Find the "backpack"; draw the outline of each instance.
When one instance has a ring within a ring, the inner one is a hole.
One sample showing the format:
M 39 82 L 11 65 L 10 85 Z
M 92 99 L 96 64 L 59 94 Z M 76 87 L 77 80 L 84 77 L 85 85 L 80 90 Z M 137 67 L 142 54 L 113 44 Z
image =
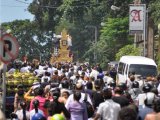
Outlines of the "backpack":
M 89 118 L 90 118 L 94 115 L 94 111 L 93 107 L 87 100 L 87 93 L 85 93 L 85 97 L 83 102 L 85 103 L 87 111 L 88 117 Z

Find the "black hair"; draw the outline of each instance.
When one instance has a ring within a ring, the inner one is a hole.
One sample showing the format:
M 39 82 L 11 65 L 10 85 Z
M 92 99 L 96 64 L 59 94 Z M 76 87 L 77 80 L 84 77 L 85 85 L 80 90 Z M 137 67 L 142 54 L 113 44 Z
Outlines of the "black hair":
M 153 104 L 153 109 L 156 113 L 160 112 L 160 99 L 156 99 Z
M 49 75 L 49 72 L 45 71 L 44 75 L 47 76 Z
M 157 97 L 158 95 L 158 89 L 154 87 L 154 88 L 151 89 L 151 93 L 152 91 Z
M 63 91 L 63 93 L 65 93 L 69 96 L 71 94 L 67 91 Z
M 33 105 L 35 109 L 35 113 L 38 113 L 39 102 L 40 101 L 36 99 L 33 101 Z
M 51 91 L 50 90 L 51 95 L 54 99 L 55 102 L 58 102 L 58 98 L 60 97 L 60 92 L 59 88 L 55 88 L 55 90 Z
M 123 94 L 123 89 L 119 88 L 121 87 L 116 87 L 114 90 L 115 94 L 121 94 L 119 95 Z
M 129 107 L 124 107 L 120 110 L 119 115 L 119 116 L 118 120 L 136 120 L 137 118 L 137 114 L 135 110 Z
M 51 82 L 50 84 L 51 88 L 54 88 L 59 86 L 59 83 L 57 83 Z
M 18 84 L 17 87 L 19 89 L 23 89 L 23 84 Z
M 130 78 L 130 81 L 134 81 L 135 79 L 134 75 L 132 75 L 128 78 Z
M 74 100 L 79 101 L 81 97 L 81 92 L 77 91 L 74 91 L 74 95 L 72 96 L 74 96 Z
M 132 88 L 139 88 L 139 82 L 135 81 L 134 81 L 132 85 Z
M 127 88 L 127 87 L 126 83 L 119 83 L 118 86 L 119 87 L 123 90 L 126 90 Z
M 25 63 L 21 66 L 24 67 L 28 66 L 27 65 L 27 63 Z
M 95 87 L 98 86 L 96 87 L 101 87 L 101 84 L 100 79 L 98 79 L 94 81 Z
M 93 86 L 92 82 L 87 82 L 86 86 L 88 87 L 86 88 L 92 90 Z
M 37 91 L 37 95 L 38 95 L 42 96 L 44 93 L 43 87 L 36 88 L 39 89 Z
M 67 88 L 68 90 L 69 86 L 69 82 L 65 80 L 61 82 L 62 86 L 62 88 Z
M 109 88 L 104 88 L 103 91 L 103 95 L 104 99 L 111 99 L 112 97 L 112 90 Z
M 27 106 L 25 102 L 23 101 L 21 101 L 20 104 L 21 107 L 23 112 L 23 120 L 27 120 L 26 113 L 26 106 Z
M 58 70 L 55 70 L 54 73 L 56 75 L 58 75 Z
M 144 92 L 145 93 L 150 92 L 152 88 L 152 85 L 148 83 L 144 84 L 144 85 L 142 89 Z
M 58 108 L 60 103 L 59 103 L 58 99 L 60 95 L 60 91 L 58 90 L 53 90 L 55 91 L 51 91 L 51 93 L 54 99 L 53 101 L 49 102 L 48 106 L 48 110 L 49 116 L 52 116 L 53 114 L 57 113 L 57 108 Z
M 132 109 L 138 114 L 139 110 L 138 106 L 134 104 L 131 104 L 127 106 Z

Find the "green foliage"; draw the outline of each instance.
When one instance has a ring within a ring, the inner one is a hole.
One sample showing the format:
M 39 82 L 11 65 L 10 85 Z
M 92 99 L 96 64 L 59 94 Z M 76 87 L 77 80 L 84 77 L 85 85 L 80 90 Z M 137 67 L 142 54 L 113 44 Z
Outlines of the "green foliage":
M 63 28 L 67 29 L 71 35 L 73 39 L 73 51 L 77 54 L 78 58 L 83 59 L 89 59 L 92 63 L 93 57 L 93 53 L 97 52 L 96 53 L 98 56 L 98 61 L 104 63 L 107 61 L 115 58 L 115 54 L 118 50 L 120 48 L 125 45 L 125 44 L 130 43 L 128 36 L 128 18 L 123 18 L 128 15 L 128 4 L 132 2 L 132 0 L 91 0 L 48 0 L 44 1 L 38 0 L 33 0 L 29 7 L 29 11 L 33 14 L 35 15 L 35 22 L 37 25 L 41 30 L 42 31 L 46 31 L 51 30 L 56 33 L 59 34 Z M 96 46 L 94 43 L 94 29 L 86 29 L 85 27 L 89 25 L 98 27 L 98 37 L 100 34 L 100 39 L 97 44 Z M 111 5 L 115 5 L 121 8 L 121 10 L 119 11 L 115 11 L 111 10 Z M 105 22 L 107 27 L 103 27 L 101 32 L 102 34 L 99 33 L 101 29 L 100 26 L 101 22 Z M 117 19 L 115 17 L 121 17 Z
M 105 21 L 105 25 L 102 27 L 101 31 L 100 40 L 98 41 L 97 48 L 96 48 L 98 52 L 101 56 L 99 56 L 99 62 L 102 63 L 106 61 L 104 60 L 115 60 L 115 55 L 121 47 L 122 47 L 127 44 L 131 43 L 130 38 L 129 40 L 128 27 L 128 19 L 127 17 L 125 18 L 109 18 Z
M 138 48 L 136 48 L 132 45 L 127 45 L 125 46 L 119 50 L 117 54 L 116 55 L 116 60 L 119 60 L 122 56 L 127 55 L 139 56 L 140 54 L 140 49 Z
M 30 4 L 28 8 L 29 12 L 33 14 L 34 16 L 35 14 L 35 22 L 37 25 L 39 29 L 44 30 L 54 30 L 55 27 L 59 22 L 61 18 L 62 14 L 58 9 L 58 8 L 62 3 L 63 0 L 32 0 L 34 1 Z
M 61 33 L 63 29 L 66 29 L 69 33 L 70 30 L 74 29 L 74 24 L 69 22 L 68 20 L 64 19 L 62 19 L 59 24 L 55 27 L 55 32 L 56 34 L 60 34 Z
M 153 21 L 157 24 L 160 23 L 160 0 L 151 0 L 154 1 L 150 3 L 149 6 L 151 17 L 155 20 Z
M 27 51 L 31 49 L 37 54 L 39 54 L 38 49 L 44 52 L 48 55 L 52 52 L 53 45 L 51 40 L 53 33 L 60 34 L 64 27 L 72 37 L 73 45 L 72 49 L 75 54 L 74 56 L 78 56 L 76 60 L 86 60 L 86 59 L 90 61 L 90 63 L 94 63 L 93 57 L 95 52 L 97 55 L 97 60 L 101 65 L 105 66 L 108 61 L 115 60 L 115 55 L 118 51 L 122 47 L 133 42 L 129 36 L 128 31 L 128 13 L 129 9 L 128 5 L 134 2 L 131 0 L 74 0 L 34 0 L 28 7 L 29 12 L 35 16 L 35 20 L 32 22 L 20 21 L 8 23 L 5 24 L 6 29 L 8 28 L 12 29 L 13 34 L 17 37 L 20 44 L 22 46 L 21 55 L 26 54 Z M 95 34 L 95 28 L 86 28 L 86 26 L 92 26 L 97 27 L 98 31 L 98 37 L 97 44 L 94 44 Z M 121 8 L 119 11 L 115 11 L 111 10 L 111 5 L 114 5 Z M 101 22 L 103 22 L 105 26 L 101 26 Z M 157 10 L 157 6 L 155 9 Z

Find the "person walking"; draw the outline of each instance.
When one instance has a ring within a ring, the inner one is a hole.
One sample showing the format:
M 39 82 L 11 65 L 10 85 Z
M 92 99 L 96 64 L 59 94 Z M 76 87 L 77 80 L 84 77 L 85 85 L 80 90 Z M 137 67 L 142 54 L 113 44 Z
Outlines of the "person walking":
M 160 120 L 160 99 L 157 100 L 156 99 L 153 105 L 153 108 L 154 112 L 152 113 L 147 114 L 144 120 Z
M 80 102 L 81 94 L 79 91 L 75 91 L 73 95 L 74 99 L 74 101 L 70 103 L 69 104 L 67 107 L 68 110 L 71 114 L 71 119 L 69 120 L 87 120 L 88 118 L 87 114 L 87 110 L 85 104 Z
M 112 97 L 112 90 L 109 88 L 105 88 L 103 91 L 103 96 L 105 100 L 105 102 L 101 103 L 98 108 L 97 112 L 94 118 L 94 120 L 98 120 L 99 118 L 103 120 L 117 120 L 118 118 L 119 110 L 120 112 L 121 108 L 119 104 L 115 102 L 111 99 Z

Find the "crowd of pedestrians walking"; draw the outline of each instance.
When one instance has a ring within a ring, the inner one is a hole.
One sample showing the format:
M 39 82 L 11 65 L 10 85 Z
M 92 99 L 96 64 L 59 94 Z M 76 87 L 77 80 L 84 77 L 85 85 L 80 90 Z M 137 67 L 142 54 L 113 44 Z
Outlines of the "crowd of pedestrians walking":
M 160 120 L 160 83 L 160 75 L 155 78 L 154 77 L 154 81 L 147 79 L 143 81 L 143 85 L 139 85 L 139 81 L 134 74 L 130 74 L 129 78 L 126 83 L 118 83 L 118 80 L 116 80 L 116 71 L 103 71 L 99 64 L 91 66 L 87 63 L 78 64 L 76 63 L 56 63 L 52 65 L 48 63 L 46 63 L 35 65 L 24 63 L 25 64 L 13 67 L 13 65 L 8 69 L 8 73 L 13 74 L 17 68 L 21 72 L 31 72 L 40 79 L 38 82 L 33 83 L 32 87 L 27 91 L 22 84 L 17 85 L 18 90 L 15 95 L 14 102 L 14 112 L 10 115 L 12 119 L 25 120 L 89 120 L 142 120 Z

